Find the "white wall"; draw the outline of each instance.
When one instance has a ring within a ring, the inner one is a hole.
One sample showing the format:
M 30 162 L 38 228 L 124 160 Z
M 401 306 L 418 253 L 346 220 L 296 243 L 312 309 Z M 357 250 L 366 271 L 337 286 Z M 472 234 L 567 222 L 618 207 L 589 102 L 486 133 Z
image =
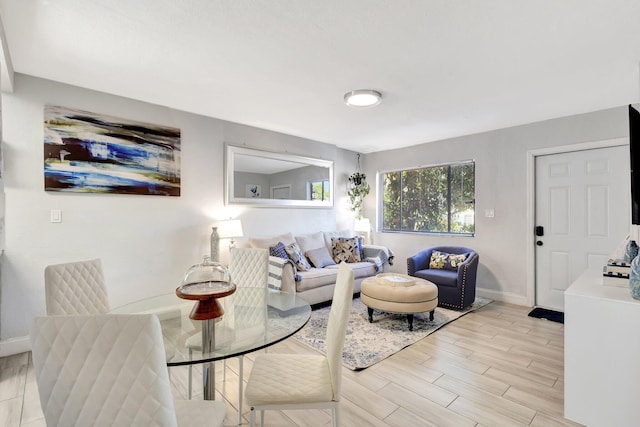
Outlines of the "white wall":
M 4 149 L 6 204 L 6 250 L 1 271 L 0 304 L 0 341 L 26 336 L 32 317 L 45 313 L 43 269 L 49 264 L 95 258 L 102 258 L 112 307 L 144 297 L 173 291 L 179 285 L 187 268 L 209 253 L 209 234 L 216 219 L 235 217 L 242 219 L 245 235 L 266 236 L 290 231 L 297 233 L 350 227 L 354 216 L 347 209 L 346 178 L 356 167 L 356 154 L 330 145 L 196 115 L 18 74 L 14 93 L 3 95 Z M 118 117 L 180 128 L 182 132 L 181 197 L 89 194 L 45 192 L 43 182 L 43 108 L 45 104 L 60 105 Z M 223 155 L 225 142 L 276 151 L 335 160 L 336 209 L 251 208 L 223 206 Z M 62 209 L 62 223 L 50 223 L 50 209 Z
M 396 254 L 396 263 L 391 270 L 406 273 L 406 258 L 429 246 L 447 244 L 466 246 L 475 249 L 480 255 L 478 282 L 479 293 L 500 300 L 526 305 L 527 237 L 531 231 L 527 225 L 527 152 L 535 149 L 619 138 L 628 136 L 628 119 L 627 106 L 588 114 L 556 119 L 406 148 L 369 154 L 364 157 L 363 168 L 373 183 L 377 172 L 418 166 L 474 159 L 476 168 L 476 235 L 472 237 L 458 237 L 393 233 L 374 233 L 374 243 L 391 246 Z M 365 199 L 364 215 L 374 220 L 375 214 L 376 196 Z M 487 219 L 484 215 L 486 209 L 494 209 L 496 217 Z

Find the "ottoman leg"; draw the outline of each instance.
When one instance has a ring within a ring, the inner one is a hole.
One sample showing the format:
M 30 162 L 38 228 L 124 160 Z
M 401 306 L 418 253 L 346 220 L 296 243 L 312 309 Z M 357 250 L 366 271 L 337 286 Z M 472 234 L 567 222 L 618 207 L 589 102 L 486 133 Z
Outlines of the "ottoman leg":
M 374 309 L 370 307 L 368 307 L 367 310 L 368 310 L 368 314 L 369 322 L 372 323 L 373 321 L 373 313 Z
M 408 314 L 407 317 L 409 327 L 409 331 L 412 331 L 413 329 L 413 323 L 414 315 L 412 314 Z
M 434 315 L 435 309 L 431 311 L 430 310 L 429 319 L 431 321 L 435 320 L 434 319 Z

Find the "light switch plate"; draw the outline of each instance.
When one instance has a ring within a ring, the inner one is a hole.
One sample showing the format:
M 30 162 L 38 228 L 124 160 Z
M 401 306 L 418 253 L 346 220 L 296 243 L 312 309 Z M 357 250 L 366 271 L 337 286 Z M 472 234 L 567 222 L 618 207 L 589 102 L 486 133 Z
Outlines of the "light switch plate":
M 53 209 L 50 211 L 50 215 L 51 223 L 61 223 L 62 221 L 61 214 L 61 210 L 57 209 Z

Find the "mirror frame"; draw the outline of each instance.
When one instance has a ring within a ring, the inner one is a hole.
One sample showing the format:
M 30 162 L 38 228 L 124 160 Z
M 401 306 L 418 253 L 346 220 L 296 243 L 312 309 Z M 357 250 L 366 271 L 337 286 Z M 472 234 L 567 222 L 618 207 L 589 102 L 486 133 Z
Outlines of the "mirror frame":
M 332 208 L 334 205 L 334 162 L 331 160 L 327 160 L 296 155 L 288 153 L 273 152 L 265 150 L 241 147 L 225 144 L 225 205 L 246 205 L 272 207 L 295 207 L 318 208 Z M 330 195 L 329 200 L 323 201 L 284 199 L 251 198 L 239 197 L 235 197 L 234 192 L 234 182 L 235 160 L 235 155 L 246 155 L 278 160 L 302 163 L 312 166 L 325 167 L 329 169 L 329 179 Z

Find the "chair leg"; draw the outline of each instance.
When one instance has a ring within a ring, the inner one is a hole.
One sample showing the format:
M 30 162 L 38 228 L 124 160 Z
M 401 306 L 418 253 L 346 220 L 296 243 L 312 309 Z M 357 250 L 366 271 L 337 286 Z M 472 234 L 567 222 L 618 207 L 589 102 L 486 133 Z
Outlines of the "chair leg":
M 256 416 L 255 412 L 256 412 L 254 407 L 251 407 L 250 410 L 250 427 L 255 427 L 255 420 Z
M 340 417 L 339 406 L 336 405 L 336 406 L 332 408 L 332 426 L 335 427 L 339 427 L 340 425 Z
M 261 427 L 264 427 L 264 410 L 262 410 L 260 411 L 261 417 Z
M 188 399 L 191 400 L 192 396 L 192 366 L 190 363 L 188 366 Z M 189 349 L 189 358 L 191 361 L 192 357 L 192 351 L 190 347 Z
M 239 362 L 238 379 L 239 383 L 238 388 L 239 393 L 238 414 L 238 425 L 242 425 L 242 415 L 243 393 L 243 355 L 239 355 Z

